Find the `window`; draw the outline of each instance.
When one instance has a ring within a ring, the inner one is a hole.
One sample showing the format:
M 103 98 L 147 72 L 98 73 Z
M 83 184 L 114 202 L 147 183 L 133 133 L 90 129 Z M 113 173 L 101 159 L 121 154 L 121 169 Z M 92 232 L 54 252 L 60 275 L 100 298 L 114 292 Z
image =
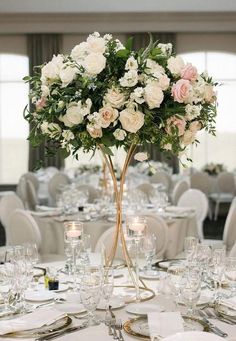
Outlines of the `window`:
M 17 54 L 2 53 L 0 52 L 0 184 L 8 184 L 17 183 L 22 174 L 27 171 L 28 163 L 28 143 L 27 139 L 28 131 L 28 124 L 23 117 L 23 110 L 28 101 L 28 85 L 21 79 L 28 74 L 28 57 Z
M 193 63 L 198 68 L 199 72 L 207 71 L 212 78 L 220 84 L 217 88 L 218 106 L 216 124 L 216 132 L 217 136 L 213 137 L 204 132 L 200 132 L 198 139 L 201 143 L 196 147 L 192 146 L 191 153 L 194 168 L 201 169 L 205 164 L 210 162 L 219 163 L 223 163 L 229 171 L 233 170 L 236 166 L 235 162 L 236 148 L 236 126 L 235 122 L 236 110 L 235 106 L 236 84 L 236 54 L 223 52 L 194 52 L 181 54 L 185 61 Z

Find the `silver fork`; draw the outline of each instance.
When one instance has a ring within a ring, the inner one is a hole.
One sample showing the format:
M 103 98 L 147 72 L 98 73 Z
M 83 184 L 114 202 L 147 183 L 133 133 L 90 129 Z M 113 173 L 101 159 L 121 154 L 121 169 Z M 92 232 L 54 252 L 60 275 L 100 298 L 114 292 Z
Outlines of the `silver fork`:
M 112 310 L 112 308 L 113 307 L 109 306 L 109 310 L 111 317 L 111 327 L 113 331 L 113 339 L 119 339 L 119 337 L 118 337 L 115 325 L 116 325 L 116 319 L 115 315 Z
M 208 317 L 210 318 L 214 318 L 231 325 L 233 325 L 236 323 L 229 318 L 221 316 L 219 313 L 210 309 L 206 309 L 204 310 Z
M 118 331 L 119 335 L 119 339 L 120 341 L 124 341 L 123 334 L 122 336 L 122 331 L 123 327 L 122 322 L 119 318 L 116 322 L 115 327 Z

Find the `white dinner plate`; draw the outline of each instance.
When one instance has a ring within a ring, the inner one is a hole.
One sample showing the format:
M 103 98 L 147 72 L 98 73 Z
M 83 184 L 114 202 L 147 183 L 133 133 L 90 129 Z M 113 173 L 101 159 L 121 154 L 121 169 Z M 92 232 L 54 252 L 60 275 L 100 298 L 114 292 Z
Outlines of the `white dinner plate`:
M 86 310 L 82 304 L 74 303 L 65 303 L 61 304 L 61 303 L 55 306 L 57 310 L 58 310 L 67 314 L 79 314 L 85 312 Z
M 186 332 L 180 332 L 162 339 L 162 341 L 191 341 L 218 341 L 223 340 L 225 339 L 213 334 L 205 332 L 193 331 L 188 331 Z
M 45 290 L 40 290 L 38 291 L 26 291 L 25 295 L 25 299 L 28 301 L 41 302 L 53 300 L 56 296 L 56 295 L 53 291 Z
M 59 283 L 59 288 L 56 290 L 52 290 L 52 291 L 57 293 L 67 291 L 69 288 L 70 287 L 66 284 Z
M 110 305 L 112 309 L 118 309 L 124 307 L 125 305 L 124 301 L 121 300 L 117 298 L 111 298 L 109 302 L 109 306 Z M 97 307 L 98 310 L 105 310 L 106 308 L 106 301 L 102 300 L 101 299 Z
M 145 303 L 138 303 L 130 304 L 126 307 L 126 311 L 133 314 L 142 315 L 146 315 L 151 312 L 162 312 L 165 310 L 164 307 L 156 303 L 157 304 L 151 303 L 147 303 L 143 302 Z

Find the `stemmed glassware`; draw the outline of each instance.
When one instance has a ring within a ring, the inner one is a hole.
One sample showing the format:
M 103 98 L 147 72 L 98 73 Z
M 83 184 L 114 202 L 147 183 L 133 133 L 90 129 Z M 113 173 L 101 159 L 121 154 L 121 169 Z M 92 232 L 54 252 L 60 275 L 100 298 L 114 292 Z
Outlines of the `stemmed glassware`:
M 201 271 L 198 270 L 200 269 L 195 268 L 188 271 L 184 281 L 181 287 L 181 294 L 184 302 L 186 303 L 187 307 L 187 315 L 190 316 L 194 316 L 195 310 L 196 305 L 200 297 L 201 293 L 201 280 L 202 282 Z
M 4 313 L 8 312 L 9 308 L 9 296 L 11 288 L 11 283 L 9 274 L 8 269 L 5 264 L 1 265 L 0 266 L 0 293 L 3 299 L 4 307 L 3 311 L 0 312 Z
M 186 237 L 185 236 L 184 243 L 184 250 L 187 263 L 188 266 L 191 261 L 193 256 L 196 250 L 196 249 L 198 242 L 197 238 L 190 236 Z
M 96 325 L 100 323 L 100 322 L 96 317 L 94 314 L 100 299 L 102 286 L 102 272 L 100 268 L 88 267 L 86 267 L 83 276 L 81 280 L 80 289 L 80 294 L 82 303 L 87 311 L 88 311 L 88 320 L 87 322 L 89 326 Z
M 213 252 L 211 263 L 211 273 L 214 283 L 215 290 L 214 299 L 216 301 L 220 299 L 221 297 L 220 289 L 221 289 L 222 280 L 225 269 L 226 252 L 225 248 L 220 248 L 222 249 L 215 249 Z
M 157 239 L 155 235 L 151 233 L 148 233 L 144 235 L 144 236 L 141 240 L 140 244 L 140 248 L 141 252 L 145 255 L 146 261 L 146 265 L 143 272 L 147 275 L 150 276 L 156 276 L 158 273 L 158 271 L 152 269 L 152 262 L 156 252 Z
M 105 314 L 105 321 L 107 316 L 108 318 L 110 313 L 109 310 L 109 302 L 112 295 L 114 286 L 114 282 L 113 269 L 110 267 L 104 267 L 103 270 L 102 290 L 103 299 L 104 298 L 106 303 L 105 308 L 106 313 Z
M 236 294 L 236 257 L 229 257 L 226 259 L 225 276 L 228 281 L 229 279 L 231 291 L 231 295 L 229 296 L 234 297 Z
M 178 304 L 180 300 L 181 292 L 181 287 L 183 283 L 183 277 L 185 269 L 186 268 L 176 265 L 170 265 L 167 271 L 167 277 L 171 290 L 173 293 L 175 298 L 176 308 L 178 308 Z
M 135 264 L 136 284 L 135 286 L 136 290 L 136 300 L 137 302 L 141 300 L 140 294 L 139 283 L 139 268 L 138 259 L 140 246 L 140 242 L 143 237 L 145 232 L 147 228 L 147 223 L 145 217 L 141 216 L 128 216 L 126 219 L 127 236 L 131 243 L 134 242 L 135 250 Z
M 76 265 L 77 253 L 79 246 L 81 246 L 82 237 L 83 231 L 83 223 L 78 221 L 70 221 L 64 223 L 64 236 L 66 245 L 70 245 L 72 252 L 72 271 L 74 278 L 74 282 L 76 282 Z

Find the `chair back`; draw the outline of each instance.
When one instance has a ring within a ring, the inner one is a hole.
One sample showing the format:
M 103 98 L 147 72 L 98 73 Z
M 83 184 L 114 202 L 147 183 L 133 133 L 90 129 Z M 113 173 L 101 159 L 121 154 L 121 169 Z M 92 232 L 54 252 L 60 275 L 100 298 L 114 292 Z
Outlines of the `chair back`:
M 16 209 L 11 215 L 9 221 L 9 244 L 12 245 L 21 245 L 27 243 L 34 243 L 37 245 L 38 249 L 40 248 L 41 240 L 41 235 L 38 226 L 36 222 L 29 212 L 21 209 Z
M 69 177 L 65 174 L 61 172 L 56 172 L 49 181 L 48 185 L 48 189 L 51 199 L 53 205 L 57 204 L 56 203 L 56 199 L 57 195 L 59 192 L 61 187 L 68 185 L 70 182 Z
M 23 174 L 20 179 L 19 182 L 23 177 L 26 180 L 32 181 L 31 182 L 33 185 L 35 189 L 36 192 L 36 194 L 39 188 L 39 181 L 35 174 L 32 172 L 28 172 L 24 174 Z
M 204 235 L 203 234 L 203 222 L 205 219 L 207 215 L 209 208 L 209 203 L 208 199 L 204 193 L 197 189 L 190 189 L 183 193 L 179 199 L 177 206 L 182 207 L 192 207 L 195 209 L 198 228 L 198 234 L 200 239 L 203 239 Z
M 0 218 L 1 222 L 5 229 L 6 235 L 6 243 L 8 246 L 9 242 L 9 230 L 8 228 L 9 224 L 10 216 L 13 211 L 17 209 L 24 209 L 24 206 L 22 200 L 14 193 L 12 194 L 10 194 L 3 197 L 0 202 Z
M 166 223 L 160 216 L 152 214 L 147 214 L 149 215 L 145 215 L 147 222 L 148 230 L 149 232 L 154 234 L 157 238 L 156 253 L 156 257 L 159 258 L 164 258 L 164 254 L 166 250 L 168 242 L 168 227 Z
M 220 193 L 221 192 L 226 193 L 230 193 L 235 194 L 235 178 L 234 173 L 228 172 L 223 172 L 219 174 L 217 178 L 217 185 Z
M 188 190 L 190 186 L 186 180 L 181 180 L 177 182 L 173 190 L 172 197 L 172 201 L 174 205 L 177 205 L 178 201 L 182 194 Z
M 104 246 L 107 256 L 111 252 L 112 244 L 113 239 L 115 234 L 115 227 L 112 227 L 110 228 L 104 232 L 102 234 L 99 238 L 95 246 L 95 251 L 96 253 L 100 253 Z M 118 243 L 115 257 L 121 259 L 123 259 L 123 255 L 121 246 L 119 242 Z
M 83 184 L 85 185 L 80 185 L 76 187 L 77 189 L 78 190 L 84 192 L 88 194 L 88 203 L 92 203 L 101 196 L 101 191 L 98 189 L 97 189 L 90 185 L 87 185 Z
M 30 180 L 26 180 L 26 195 L 27 197 L 25 207 L 30 210 L 35 210 L 37 205 L 39 205 L 39 199 L 38 201 L 37 194 L 35 188 L 33 184 Z
M 171 178 L 169 174 L 163 171 L 157 171 L 152 177 L 151 175 L 150 182 L 153 183 L 161 183 L 165 188 L 168 193 L 169 191 L 171 186 L 172 180 L 171 182 Z
M 209 194 L 210 190 L 210 180 L 209 175 L 205 172 L 195 172 L 197 173 L 193 173 L 190 177 L 190 182 L 192 190 L 193 189 L 198 189 L 200 190 L 207 195 Z
M 227 250 L 230 250 L 233 246 L 236 241 L 236 197 L 235 197 L 232 202 L 229 209 L 225 223 L 224 228 L 223 237 L 223 241 L 226 246 Z

